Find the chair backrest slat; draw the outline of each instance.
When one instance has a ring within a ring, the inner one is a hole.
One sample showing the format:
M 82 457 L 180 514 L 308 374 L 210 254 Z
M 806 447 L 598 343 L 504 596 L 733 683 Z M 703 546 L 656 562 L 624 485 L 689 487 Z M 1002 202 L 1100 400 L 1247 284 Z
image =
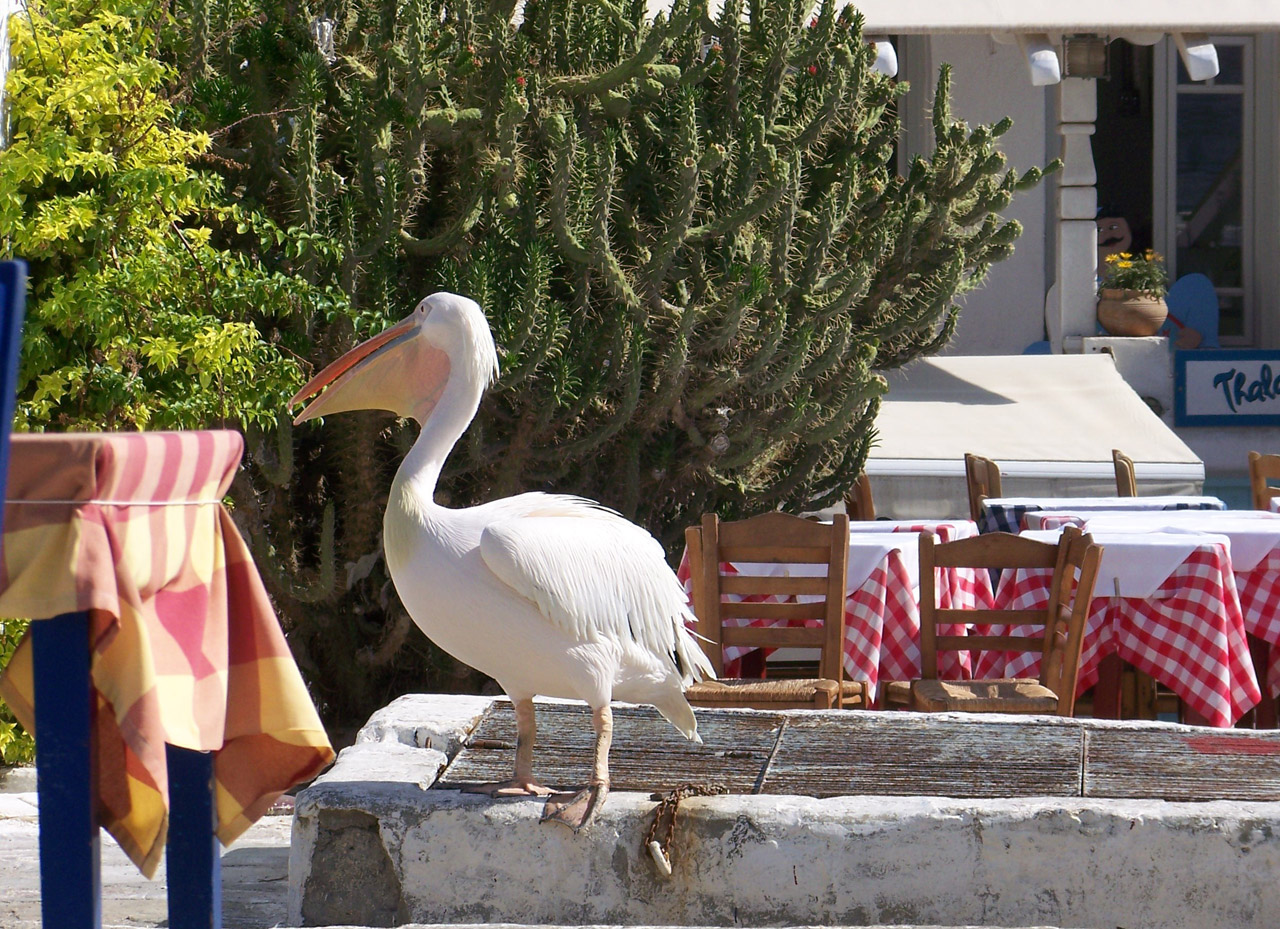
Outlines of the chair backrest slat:
M 825 620 L 826 608 L 825 600 L 815 602 L 721 601 L 719 612 L 722 619 L 805 620 Z
M 821 648 L 824 644 L 825 630 L 818 627 L 724 627 L 722 631 L 724 645 L 739 645 L 751 647 L 802 647 Z
M 742 576 L 728 574 L 721 577 L 721 594 L 781 596 L 825 596 L 828 581 L 825 576 L 817 577 L 768 577 L 748 575 Z
M 700 525 L 686 529 L 695 610 L 704 647 L 718 674 L 723 674 L 723 646 L 728 645 L 773 648 L 785 645 L 821 648 L 820 677 L 841 681 L 845 586 L 848 562 L 849 522 L 847 515 L 837 513 L 830 525 L 777 512 L 739 521 L 721 522 L 715 514 L 705 514 Z M 825 576 L 780 577 L 772 566 L 780 564 L 825 565 Z M 723 625 L 726 619 L 781 621 L 820 621 L 819 626 L 798 627 Z M 804 598 L 799 602 L 775 602 L 790 597 Z M 752 566 L 766 566 L 756 573 Z M 731 562 L 732 570 L 721 569 Z

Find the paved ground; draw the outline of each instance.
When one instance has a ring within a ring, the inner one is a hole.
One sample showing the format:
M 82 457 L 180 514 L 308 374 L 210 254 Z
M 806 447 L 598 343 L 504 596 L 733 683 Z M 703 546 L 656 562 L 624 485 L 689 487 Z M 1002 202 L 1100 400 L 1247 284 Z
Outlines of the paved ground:
M 270 815 L 263 818 L 223 854 L 223 924 L 226 929 L 266 929 L 286 924 L 287 878 L 291 815 Z M 25 792 L 0 792 L 0 925 L 6 929 L 40 929 L 40 902 L 36 794 Z M 103 893 L 103 925 L 127 927 L 164 927 L 168 922 L 164 865 L 153 881 L 146 880 L 105 831 L 101 839 L 101 874 Z

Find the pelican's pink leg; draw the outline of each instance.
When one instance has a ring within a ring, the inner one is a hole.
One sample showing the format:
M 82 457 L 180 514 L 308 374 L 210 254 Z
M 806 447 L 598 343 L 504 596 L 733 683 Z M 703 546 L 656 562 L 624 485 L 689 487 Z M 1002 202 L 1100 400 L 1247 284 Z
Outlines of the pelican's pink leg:
M 548 798 L 543 819 L 562 823 L 573 829 L 575 833 L 589 824 L 607 796 L 609 787 L 608 755 L 611 747 L 613 726 L 611 706 L 607 704 L 593 711 L 593 723 L 596 734 L 593 775 L 588 786 L 575 794 L 555 794 Z
M 553 791 L 533 780 L 532 769 L 533 752 L 536 735 L 536 719 L 532 698 L 514 701 L 517 724 L 517 743 L 514 776 L 507 781 L 488 784 L 475 785 L 463 789 L 467 792 L 483 793 L 493 797 L 530 796 L 546 796 Z

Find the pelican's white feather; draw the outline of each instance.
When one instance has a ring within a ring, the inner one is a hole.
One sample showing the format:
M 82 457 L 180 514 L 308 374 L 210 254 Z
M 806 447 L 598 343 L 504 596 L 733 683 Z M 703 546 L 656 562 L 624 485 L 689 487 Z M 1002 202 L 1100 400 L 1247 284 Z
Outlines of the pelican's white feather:
M 530 494 L 511 499 L 528 505 L 528 510 L 488 525 L 481 534 L 480 551 L 489 569 L 518 593 L 536 603 L 542 615 L 575 638 L 585 642 L 607 639 L 630 649 L 640 649 L 675 670 L 684 685 L 713 676 L 709 662 L 685 627 L 693 620 L 684 591 L 666 563 L 661 546 L 648 532 L 611 511 L 577 498 Z

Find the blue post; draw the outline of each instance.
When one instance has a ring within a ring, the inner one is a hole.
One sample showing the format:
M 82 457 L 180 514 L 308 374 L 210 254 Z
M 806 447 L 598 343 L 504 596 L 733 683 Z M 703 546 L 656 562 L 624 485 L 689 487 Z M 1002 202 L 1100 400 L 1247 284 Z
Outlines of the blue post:
M 213 754 L 166 745 L 169 784 L 170 820 L 166 855 L 170 929 L 221 929 L 221 875 L 219 842 L 216 837 L 217 812 L 215 800 Z
M 9 432 L 13 419 L 16 400 L 16 385 L 25 303 L 27 265 L 19 260 L 0 261 L 0 500 L 4 499 L 9 453 Z
M 99 929 L 101 922 L 99 831 L 97 819 L 97 779 L 94 722 L 95 708 L 90 676 L 89 613 L 75 612 L 31 623 L 37 739 L 37 772 L 42 915 L 43 929 Z

